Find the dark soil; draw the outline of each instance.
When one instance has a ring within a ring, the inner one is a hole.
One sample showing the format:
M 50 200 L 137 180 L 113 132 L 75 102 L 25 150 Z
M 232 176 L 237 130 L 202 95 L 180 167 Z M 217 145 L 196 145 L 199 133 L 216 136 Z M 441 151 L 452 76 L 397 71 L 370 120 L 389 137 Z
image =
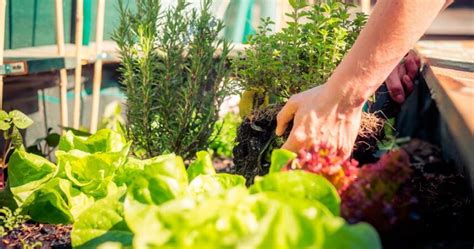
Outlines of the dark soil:
M 6 236 L 1 239 L 0 244 L 0 248 L 24 248 L 28 246 L 31 248 L 56 248 L 60 249 L 65 248 L 71 248 L 71 241 L 70 234 L 72 227 L 71 225 L 60 225 L 38 224 L 33 224 L 25 223 L 21 227 L 10 232 Z
M 410 197 L 416 199 L 412 207 L 409 207 L 410 212 L 407 219 L 397 224 L 391 230 L 380 233 L 384 244 L 384 248 L 404 248 L 425 249 L 446 248 L 455 249 L 474 248 L 474 239 L 472 227 L 474 223 L 474 204 L 467 180 L 455 171 L 454 166 L 442 160 L 441 151 L 436 147 L 420 140 L 414 139 L 402 148 L 410 154 L 410 161 L 413 171 L 409 181 L 400 189 L 399 193 L 409 193 Z
M 233 154 L 235 167 L 232 171 L 245 177 L 247 185 L 252 185 L 255 176 L 267 174 L 268 172 L 270 164 L 269 155 L 270 151 L 274 148 L 280 147 L 283 143 L 277 137 L 274 132 L 277 124 L 276 117 L 278 113 L 281 109 L 283 105 L 273 105 L 254 112 L 248 117 L 243 120 L 242 124 L 238 128 L 235 146 L 233 150 Z M 289 127 L 284 137 L 288 137 L 291 127 Z

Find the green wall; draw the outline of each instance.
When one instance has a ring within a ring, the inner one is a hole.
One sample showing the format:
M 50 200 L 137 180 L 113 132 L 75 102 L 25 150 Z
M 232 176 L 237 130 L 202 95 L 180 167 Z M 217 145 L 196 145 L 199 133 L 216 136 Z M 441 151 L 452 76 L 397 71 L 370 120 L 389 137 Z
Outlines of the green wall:
M 6 17 L 5 49 L 10 49 L 55 44 L 55 0 L 8 0 L 7 4 Z M 74 20 L 75 16 L 74 11 L 76 0 L 63 0 L 64 21 L 65 33 L 65 39 L 66 43 L 73 43 L 74 33 Z M 105 27 L 104 35 L 105 39 L 109 39 L 118 20 L 118 15 L 117 8 L 118 0 L 106 0 Z M 91 25 L 90 35 L 92 41 L 95 40 L 95 25 L 97 5 L 97 0 L 91 0 Z M 131 6 L 134 0 L 126 0 L 123 2 L 130 2 Z

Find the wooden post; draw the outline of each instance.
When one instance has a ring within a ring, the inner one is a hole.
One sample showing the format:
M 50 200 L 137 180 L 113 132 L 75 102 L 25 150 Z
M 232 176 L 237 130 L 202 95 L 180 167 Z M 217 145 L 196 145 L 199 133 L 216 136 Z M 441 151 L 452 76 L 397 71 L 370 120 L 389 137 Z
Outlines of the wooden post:
M 59 84 L 60 94 L 60 114 L 62 130 L 63 134 L 65 132 L 64 127 L 68 127 L 68 116 L 67 93 L 67 73 L 66 69 L 60 69 L 60 80 Z M 58 54 L 60 56 L 65 57 L 64 29 L 63 8 L 63 0 L 56 0 L 55 3 L 56 25 L 56 38 Z
M 6 0 L 0 0 L 0 66 L 4 64 L 3 58 L 4 52 L 4 47 L 5 27 L 5 18 L 6 4 Z M 4 109 L 3 108 L 3 77 L 4 76 L 0 75 L 0 110 Z
M 75 35 L 76 59 L 75 77 L 74 94 L 73 129 L 80 129 L 81 104 L 82 77 L 82 60 L 83 26 L 83 18 L 84 4 L 83 0 L 77 0 L 76 9 L 76 13 L 75 28 L 76 26 Z
M 92 105 L 90 125 L 90 132 L 94 134 L 97 130 L 98 120 L 99 114 L 100 96 L 100 92 L 102 76 L 102 47 L 104 27 L 105 4 L 105 0 L 98 0 L 97 20 L 96 29 L 96 61 L 94 65 L 93 87 L 92 98 Z
M 363 12 L 368 15 L 370 14 L 371 10 L 371 0 L 361 0 L 361 6 L 362 12 Z

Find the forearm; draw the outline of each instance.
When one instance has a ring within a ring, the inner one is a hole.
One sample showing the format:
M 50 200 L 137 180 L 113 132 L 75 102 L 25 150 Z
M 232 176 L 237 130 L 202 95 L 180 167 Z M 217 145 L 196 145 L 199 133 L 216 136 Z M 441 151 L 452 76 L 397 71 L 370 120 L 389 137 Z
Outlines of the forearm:
M 438 14 L 449 1 L 443 0 L 379 0 L 376 5 L 370 17 L 366 26 L 363 30 L 352 48 L 334 72 L 327 84 L 327 86 L 340 93 L 340 100 L 344 103 L 345 107 L 357 107 L 361 106 L 386 78 L 392 70 L 408 51 L 424 33 Z

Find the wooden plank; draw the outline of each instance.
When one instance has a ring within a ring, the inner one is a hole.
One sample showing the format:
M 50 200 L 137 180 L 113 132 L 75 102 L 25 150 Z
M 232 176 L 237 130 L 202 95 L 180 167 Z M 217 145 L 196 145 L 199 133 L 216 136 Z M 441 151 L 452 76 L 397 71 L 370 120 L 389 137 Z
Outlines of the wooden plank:
M 61 58 L 65 56 L 64 26 L 63 13 L 63 0 L 56 0 L 55 3 L 56 25 L 56 32 L 57 52 Z M 66 69 L 60 69 L 60 81 L 59 86 L 61 106 L 60 104 L 60 109 L 61 127 L 68 127 L 68 118 L 67 95 L 67 74 Z M 63 129 L 63 133 L 65 132 Z
M 83 0 L 76 0 L 76 20 L 75 24 L 76 28 L 75 38 L 76 54 L 76 67 L 75 71 L 74 94 L 73 127 L 75 129 L 79 129 L 80 124 L 81 104 L 82 76 L 82 64 L 81 60 L 82 52 L 83 28 L 83 18 L 84 4 Z
M 57 71 L 63 69 L 71 69 L 75 67 L 75 58 L 66 58 L 56 56 L 58 57 L 44 58 L 39 58 L 17 57 L 18 58 L 6 57 L 5 60 L 5 65 L 8 65 L 12 68 L 11 71 L 6 73 L 7 76 L 12 75 L 23 75 L 41 73 L 46 72 Z
M 97 60 L 94 65 L 93 87 L 92 94 L 92 106 L 90 124 L 90 132 L 95 133 L 97 129 L 98 123 L 99 114 L 100 96 L 100 89 L 102 81 L 102 59 L 99 57 L 102 53 L 102 49 L 104 29 L 105 4 L 105 0 L 98 0 L 97 16 L 96 33 L 96 56 Z
M 21 48 L 19 49 L 5 50 L 5 57 L 31 57 L 35 58 L 54 57 L 58 55 L 57 50 L 57 46 L 39 46 L 35 47 Z M 102 45 L 103 51 L 101 55 L 104 64 L 114 63 L 118 63 L 120 60 L 117 51 L 117 45 L 112 41 L 104 41 Z M 93 64 L 97 60 L 96 51 L 96 43 L 90 43 L 89 46 L 82 47 L 81 52 L 81 58 L 82 64 Z M 76 58 L 76 46 L 73 44 L 65 44 L 64 49 L 64 56 L 68 58 Z
M 448 128 L 454 139 L 463 161 L 467 166 L 471 179 L 474 180 L 474 154 L 472 150 L 474 147 L 474 63 L 470 62 L 471 58 L 467 58 L 464 62 L 465 51 L 474 46 L 474 41 L 469 42 L 451 42 L 450 50 L 456 46 L 463 52 L 457 53 L 454 50 L 453 53 L 442 51 L 444 42 L 440 43 L 439 50 L 434 45 L 432 49 L 418 50 L 427 64 L 423 71 L 423 75 L 432 92 L 432 95 L 436 102 L 441 115 L 444 120 L 447 124 Z M 440 58 L 444 54 L 452 60 L 446 60 L 427 57 L 432 55 L 435 54 Z
M 474 36 L 474 9 L 470 8 L 449 8 L 439 13 L 439 14 L 426 32 L 426 34 L 431 35 L 467 35 Z

